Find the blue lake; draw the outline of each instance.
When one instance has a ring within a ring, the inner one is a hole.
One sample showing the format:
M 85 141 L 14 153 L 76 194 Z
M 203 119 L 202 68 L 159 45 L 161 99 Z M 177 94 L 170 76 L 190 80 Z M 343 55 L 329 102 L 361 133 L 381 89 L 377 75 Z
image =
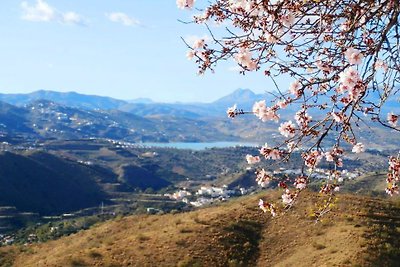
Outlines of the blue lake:
M 256 143 L 236 142 L 206 142 L 202 143 L 194 142 L 181 142 L 161 143 L 157 143 L 147 142 L 145 143 L 141 143 L 137 144 L 137 145 L 145 147 L 152 147 L 171 148 L 184 149 L 199 150 L 203 150 L 209 148 L 224 148 L 228 147 L 247 146 L 255 147 L 260 145 Z

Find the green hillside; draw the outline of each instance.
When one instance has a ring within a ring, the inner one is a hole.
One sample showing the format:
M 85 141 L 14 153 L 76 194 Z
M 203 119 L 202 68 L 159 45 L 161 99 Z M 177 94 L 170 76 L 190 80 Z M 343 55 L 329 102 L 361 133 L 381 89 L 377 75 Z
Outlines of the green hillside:
M 47 153 L 39 152 L 23 155 L 6 152 L 0 154 L 0 206 L 14 206 L 20 211 L 36 212 L 42 215 L 50 215 L 63 213 L 98 205 L 107 199 L 107 195 L 102 190 L 96 181 L 101 178 L 102 173 L 98 173 L 87 167 L 80 164 L 59 158 Z

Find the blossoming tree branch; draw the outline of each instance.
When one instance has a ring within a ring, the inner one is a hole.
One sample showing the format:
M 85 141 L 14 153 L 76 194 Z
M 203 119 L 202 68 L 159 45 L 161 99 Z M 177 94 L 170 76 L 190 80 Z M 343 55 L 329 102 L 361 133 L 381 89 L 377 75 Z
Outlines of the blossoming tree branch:
M 219 61 L 232 60 L 241 68 L 241 75 L 250 72 L 257 72 L 272 80 L 276 87 L 269 100 L 256 102 L 251 111 L 245 111 L 235 105 L 227 110 L 228 116 L 232 118 L 247 113 L 252 113 L 262 121 L 275 121 L 280 123 L 278 129 L 284 140 L 281 144 L 271 147 L 266 144 L 260 150 L 260 155 L 247 155 L 248 164 L 258 163 L 262 157 L 268 160 L 277 160 L 288 159 L 293 151 L 300 150 L 304 161 L 303 174 L 298 177 L 292 186 L 281 180 L 279 186 L 284 189 L 282 199 L 285 208 L 289 208 L 310 182 L 312 172 L 322 159 L 330 163 L 333 167 L 320 191 L 331 198 L 342 183 L 339 168 L 343 167 L 342 156 L 346 153 L 362 153 L 367 145 L 360 142 L 356 129 L 363 123 L 375 122 L 398 134 L 400 130 L 398 124 L 399 114 L 389 113 L 384 115 L 383 108 L 387 100 L 395 98 L 400 89 L 400 42 L 399 23 L 400 4 L 397 0 L 212 0 L 193 18 L 193 22 L 204 25 L 209 31 L 212 40 L 199 39 L 192 44 L 187 44 L 189 49 L 187 56 L 198 64 L 200 75 L 209 70 L 213 71 Z M 400 159 L 398 154 L 390 158 L 386 192 L 391 195 L 398 193 L 398 185 L 400 178 Z M 258 183 L 263 186 L 275 178 L 267 171 L 261 169 L 256 172 Z M 281 121 L 279 113 L 290 107 L 298 108 L 292 120 Z M 259 206 L 262 210 L 271 212 L 275 216 L 277 212 L 277 205 L 260 200 Z M 289 88 L 280 88 L 275 80 L 279 75 L 292 79 Z M 178 7 L 184 9 L 194 9 L 195 0 L 177 0 Z M 325 142 L 328 136 L 335 140 L 333 144 Z M 319 213 L 324 213 L 329 209 L 328 204 Z M 224 29 L 222 36 L 218 35 L 220 28 Z M 220 25 L 217 32 L 214 24 Z

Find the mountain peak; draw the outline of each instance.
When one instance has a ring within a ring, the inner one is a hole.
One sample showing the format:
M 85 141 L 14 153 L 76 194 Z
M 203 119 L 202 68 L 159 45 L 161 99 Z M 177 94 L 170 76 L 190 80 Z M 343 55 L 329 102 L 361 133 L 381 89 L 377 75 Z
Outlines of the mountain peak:
M 135 103 L 148 104 L 154 103 L 154 101 L 152 99 L 148 98 L 135 98 L 137 99 L 128 100 L 127 102 L 131 103 Z
M 237 89 L 232 93 L 229 95 L 242 96 L 254 96 L 256 95 L 252 90 L 245 88 L 246 89 L 242 88 L 239 88 Z
M 241 88 L 237 89 L 230 94 L 224 97 L 229 97 L 239 99 L 252 99 L 257 96 L 256 95 L 254 92 L 249 89 L 245 89 Z
M 229 106 L 235 104 L 235 103 L 239 105 L 242 103 L 246 103 L 246 104 L 250 103 L 254 103 L 254 101 L 260 100 L 262 99 L 262 95 L 255 94 L 252 90 L 248 89 L 243 89 L 239 88 L 234 91 L 230 94 L 215 101 L 214 104 L 217 104 Z

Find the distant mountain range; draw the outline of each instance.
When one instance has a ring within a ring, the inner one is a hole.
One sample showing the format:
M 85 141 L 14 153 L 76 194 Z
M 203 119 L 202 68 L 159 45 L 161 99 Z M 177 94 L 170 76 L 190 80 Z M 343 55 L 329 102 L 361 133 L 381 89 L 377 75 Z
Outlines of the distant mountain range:
M 116 139 L 134 142 L 198 142 L 244 140 L 250 140 L 254 142 L 265 141 L 265 134 L 270 135 L 269 139 L 277 137 L 277 126 L 275 122 L 262 123 L 253 116 L 232 120 L 226 117 L 226 109 L 234 104 L 245 110 L 250 110 L 255 101 L 266 99 L 268 104 L 270 96 L 263 94 L 257 94 L 248 89 L 238 89 L 230 94 L 210 103 L 156 103 L 148 99 L 141 99 L 126 101 L 100 96 L 79 94 L 74 92 L 64 93 L 43 90 L 27 94 L 0 94 L 0 136 L 3 141 L 29 140 L 42 139 L 74 139 L 95 137 Z M 389 100 L 383 112 L 400 112 L 399 102 L 395 100 Z M 294 109 L 293 107 L 279 113 L 283 119 L 293 118 Z M 317 119 L 319 115 L 319 109 L 311 115 Z M 368 139 L 373 135 L 368 134 L 364 137 Z
M 21 107 L 28 105 L 37 100 L 46 100 L 70 107 L 79 108 L 90 110 L 120 110 L 142 116 L 154 115 L 171 116 L 191 118 L 196 118 L 206 116 L 224 116 L 226 109 L 236 103 L 241 107 L 245 109 L 250 109 L 254 102 L 265 98 L 264 94 L 256 94 L 248 89 L 237 89 L 236 91 L 213 102 L 209 103 L 154 103 L 151 99 L 141 98 L 126 101 L 102 96 L 80 94 L 75 92 L 58 92 L 41 90 L 25 94 L 0 94 L 0 101 Z
M 121 140 L 132 142 L 197 142 L 238 140 L 239 138 L 228 132 L 225 133 L 215 128 L 216 120 L 195 119 L 183 116 L 153 115 L 139 116 L 131 113 L 118 110 L 90 110 L 66 106 L 47 100 L 38 100 L 24 106 L 17 107 L 0 101 L 0 141 L 15 143 L 18 139 L 22 141 L 33 141 L 39 139 L 57 139 L 61 140 L 91 138 L 105 138 Z M 218 120 L 228 120 L 225 115 Z
M 122 100 L 118 100 L 113 98 L 94 95 L 89 95 L 81 94 L 74 92 L 58 92 L 52 91 L 40 90 L 31 93 L 23 94 L 0 94 L 0 101 L 6 102 L 13 105 L 19 106 L 23 106 L 31 103 L 38 100 L 46 100 L 55 102 L 64 105 L 72 107 L 76 107 L 88 109 L 117 109 L 121 106 L 125 105 L 127 102 Z
M 4 135 L 0 140 L 7 141 L 15 141 L 17 137 L 22 140 L 49 139 L 74 139 L 95 137 L 116 139 L 134 142 L 170 142 L 177 141 L 184 142 L 221 141 L 238 140 L 244 138 L 234 133 L 239 131 L 230 127 L 220 130 L 221 124 L 230 121 L 226 116 L 226 109 L 237 102 L 241 107 L 251 108 L 252 104 L 263 97 L 247 89 L 238 89 L 231 94 L 211 103 L 156 103 L 148 99 L 139 99 L 128 101 L 119 100 L 107 97 L 80 94 L 73 92 L 64 93 L 51 91 L 38 91 L 27 94 L 0 94 L 0 134 Z
M 46 100 L 70 107 L 88 110 L 117 110 L 131 113 L 140 116 L 185 117 L 183 118 L 197 119 L 203 117 L 224 117 L 227 108 L 235 104 L 240 108 L 246 110 L 250 110 L 255 102 L 261 100 L 269 100 L 273 98 L 266 94 L 257 94 L 249 89 L 237 89 L 230 94 L 210 103 L 157 103 L 147 98 L 140 98 L 132 100 L 121 100 L 108 97 L 93 95 L 87 95 L 74 92 L 58 92 L 41 90 L 25 94 L 0 94 L 0 101 L 8 103 L 19 107 L 23 107 L 39 100 Z M 391 99 L 387 101 L 383 110 L 384 113 L 392 111 L 396 112 L 400 112 L 400 108 L 399 99 Z M 376 99 L 380 96 L 372 92 L 367 99 Z M 289 107 L 287 112 L 292 113 L 296 107 Z M 325 97 L 321 96 L 320 101 Z M 330 101 L 327 97 L 325 101 Z

